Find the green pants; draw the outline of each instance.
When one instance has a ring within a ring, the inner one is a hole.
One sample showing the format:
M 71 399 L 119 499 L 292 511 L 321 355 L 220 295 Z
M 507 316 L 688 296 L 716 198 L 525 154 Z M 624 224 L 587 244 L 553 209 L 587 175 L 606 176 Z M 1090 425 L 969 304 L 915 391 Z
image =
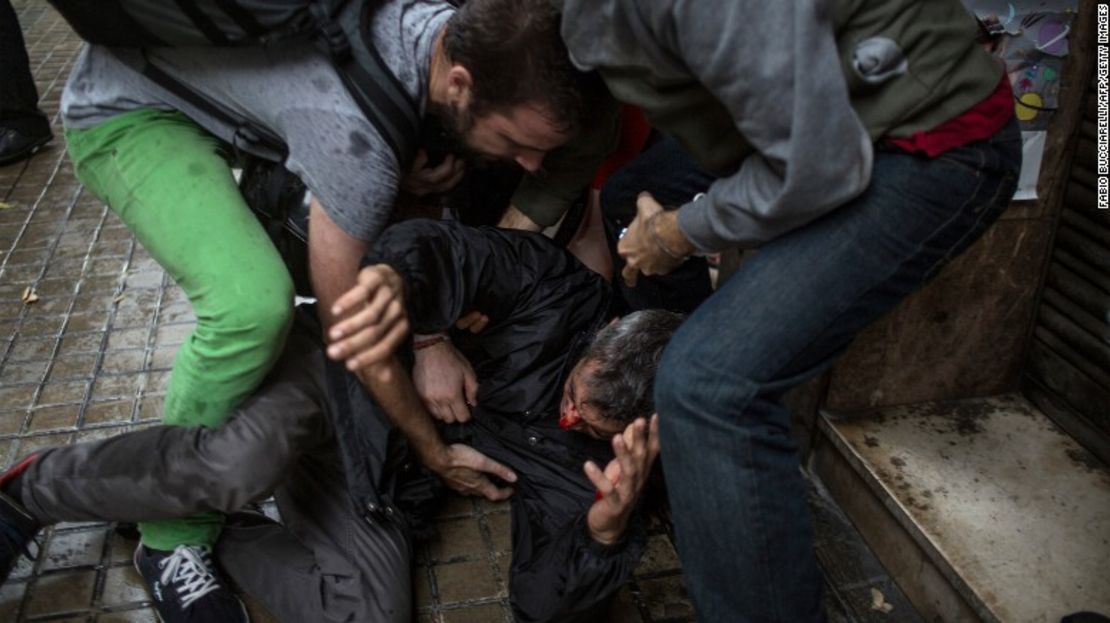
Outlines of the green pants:
M 135 237 L 186 293 L 198 321 L 176 355 L 164 405 L 163 423 L 184 426 L 218 426 L 247 395 L 257 387 L 279 355 L 292 319 L 293 286 L 280 256 L 245 203 L 214 138 L 180 113 L 144 109 L 118 116 L 87 130 L 66 130 L 67 147 L 79 179 L 120 217 Z M 144 544 L 154 549 L 171 550 L 178 544 L 214 544 L 222 525 L 222 515 L 206 514 L 179 520 L 148 522 L 141 525 Z

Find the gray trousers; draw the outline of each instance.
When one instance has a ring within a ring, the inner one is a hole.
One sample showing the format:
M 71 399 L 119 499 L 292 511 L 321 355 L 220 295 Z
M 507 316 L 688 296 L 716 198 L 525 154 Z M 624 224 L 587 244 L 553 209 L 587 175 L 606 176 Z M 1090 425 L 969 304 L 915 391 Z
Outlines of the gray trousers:
M 228 576 L 283 621 L 409 622 L 413 616 L 411 576 L 412 544 L 408 531 L 391 522 L 376 523 L 360 516 L 346 491 L 341 462 L 326 414 L 322 356 L 316 341 L 294 331 L 276 368 L 264 384 L 222 427 L 211 429 L 158 426 L 100 441 L 47 449 L 23 472 L 20 495 L 29 512 L 44 524 L 66 521 L 134 521 L 182 517 L 204 511 L 232 513 L 247 503 L 274 494 L 284 525 L 240 514 L 230 516 L 216 547 L 217 558 Z

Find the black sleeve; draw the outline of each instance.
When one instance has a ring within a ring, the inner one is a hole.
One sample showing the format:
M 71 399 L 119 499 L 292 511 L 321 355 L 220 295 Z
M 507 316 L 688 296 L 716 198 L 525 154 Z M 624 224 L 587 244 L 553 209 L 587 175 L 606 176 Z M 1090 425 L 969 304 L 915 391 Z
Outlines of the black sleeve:
M 477 309 L 490 318 L 490 326 L 517 321 L 524 315 L 532 316 L 548 307 L 566 307 L 568 296 L 586 301 L 603 300 L 598 295 L 600 279 L 562 249 L 540 234 L 486 227 L 472 228 L 453 221 L 437 221 L 418 219 L 400 223 L 387 229 L 362 264 L 385 263 L 394 268 L 403 278 L 406 288 L 406 310 L 415 333 L 432 333 L 450 328 L 457 319 L 468 312 Z
M 551 506 L 548 502 L 534 505 L 519 500 L 514 495 L 513 524 L 513 560 L 510 581 L 510 600 L 517 620 L 523 622 L 543 622 L 600 621 L 613 596 L 629 580 L 642 555 L 647 539 L 640 512 L 635 514 L 623 538 L 615 544 L 607 546 L 594 541 L 587 531 L 585 511 L 580 512 L 560 525 L 552 525 Z

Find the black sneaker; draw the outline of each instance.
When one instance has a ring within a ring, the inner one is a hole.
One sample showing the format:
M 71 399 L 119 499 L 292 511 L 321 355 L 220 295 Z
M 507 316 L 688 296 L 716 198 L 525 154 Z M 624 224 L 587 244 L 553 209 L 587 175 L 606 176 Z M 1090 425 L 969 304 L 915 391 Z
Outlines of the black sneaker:
M 206 546 L 180 545 L 172 552 L 152 550 L 140 544 L 136 550 L 134 560 L 135 567 L 146 582 L 153 598 L 155 607 L 163 623 L 249 623 L 249 617 L 242 601 L 231 591 L 214 566 L 210 548 Z
M 20 554 L 26 554 L 31 557 L 27 547 L 42 526 L 20 504 L 0 491 L 0 585 L 6 580 L 15 566 Z

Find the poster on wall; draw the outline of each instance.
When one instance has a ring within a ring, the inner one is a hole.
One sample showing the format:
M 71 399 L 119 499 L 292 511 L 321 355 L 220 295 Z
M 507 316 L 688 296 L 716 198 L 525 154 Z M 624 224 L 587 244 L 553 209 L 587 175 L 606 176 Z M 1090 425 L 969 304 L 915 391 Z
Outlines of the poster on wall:
M 1024 158 L 1020 184 L 1015 199 L 1035 199 L 1047 128 L 1057 107 L 1063 66 L 1069 51 L 1068 40 L 1076 16 L 1077 0 L 964 0 L 965 5 L 980 21 L 987 32 L 993 35 L 990 51 L 1004 62 L 1014 91 L 1015 109 L 1022 130 L 1024 145 Z

